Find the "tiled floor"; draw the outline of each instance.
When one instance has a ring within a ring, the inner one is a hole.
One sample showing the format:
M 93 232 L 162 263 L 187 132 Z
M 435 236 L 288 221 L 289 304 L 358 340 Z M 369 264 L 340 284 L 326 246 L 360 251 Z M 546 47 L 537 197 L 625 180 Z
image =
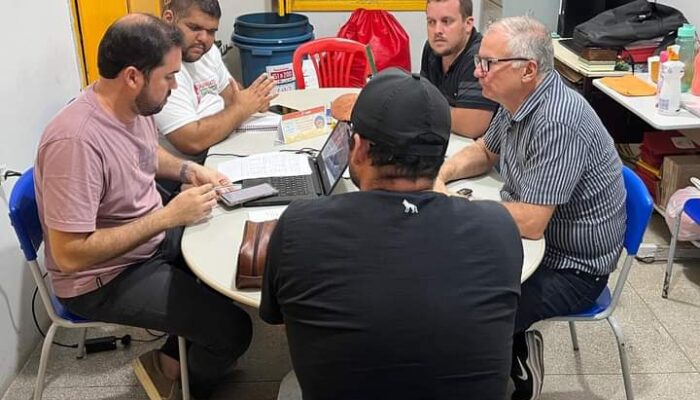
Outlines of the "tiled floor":
M 665 263 L 643 264 L 635 263 L 616 313 L 627 339 L 635 397 L 639 400 L 680 400 L 700 398 L 700 259 L 676 264 L 670 297 L 666 301 L 659 296 Z M 580 347 L 579 353 L 573 353 L 567 323 L 538 323 L 544 336 L 546 374 L 542 400 L 582 400 L 625 399 L 615 339 L 606 322 L 577 323 Z M 54 347 L 47 374 L 47 385 L 43 399 L 146 399 L 132 372 L 130 360 L 155 344 L 136 343 L 128 349 L 90 355 L 84 360 L 75 360 L 73 350 Z M 274 399 L 281 379 L 291 369 L 282 328 L 267 326 L 255 318 L 255 337 L 251 348 L 241 361 L 238 369 L 216 394 L 215 399 Z M 30 359 L 2 400 L 30 400 L 38 363 L 39 347 Z M 660 217 L 655 215 L 645 238 L 646 242 L 667 244 L 668 230 Z M 148 338 L 143 330 L 119 329 L 111 334 L 121 335 L 127 332 L 138 338 Z M 75 342 L 75 335 L 64 331 L 58 336 L 63 342 Z M 92 332 L 93 337 L 104 333 Z

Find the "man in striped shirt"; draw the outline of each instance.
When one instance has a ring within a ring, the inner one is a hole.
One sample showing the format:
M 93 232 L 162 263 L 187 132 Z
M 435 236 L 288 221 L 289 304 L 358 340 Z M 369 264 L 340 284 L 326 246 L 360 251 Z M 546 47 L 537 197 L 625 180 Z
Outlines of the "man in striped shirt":
M 592 108 L 581 96 L 565 86 L 553 68 L 553 51 L 550 37 L 542 24 L 528 17 L 513 17 L 500 20 L 488 29 L 475 62 L 475 73 L 483 88 L 483 94 L 501 105 L 484 137 L 461 151 L 442 166 L 436 187 L 445 191 L 444 182 L 485 173 L 498 163 L 504 184 L 500 194 L 524 237 L 534 239 L 545 237 L 547 250 L 536 273 L 522 285 L 522 295 L 515 323 L 511 377 L 515 384 L 514 400 L 539 398 L 544 370 L 542 362 L 542 337 L 536 330 L 525 331 L 535 322 L 556 316 L 583 311 L 592 305 L 607 284 L 608 276 L 614 269 L 622 246 L 626 219 L 624 204 L 626 195 L 621 174 L 621 164 L 612 140 Z

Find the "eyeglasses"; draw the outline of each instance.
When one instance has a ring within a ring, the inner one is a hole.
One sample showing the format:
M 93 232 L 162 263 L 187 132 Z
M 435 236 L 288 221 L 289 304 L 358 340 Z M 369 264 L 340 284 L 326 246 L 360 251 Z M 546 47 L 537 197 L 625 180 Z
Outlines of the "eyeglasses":
M 479 68 L 485 73 L 489 71 L 491 65 L 501 62 L 518 61 L 529 61 L 532 59 L 520 57 L 506 58 L 492 58 L 482 57 L 478 55 L 474 55 L 474 63 L 476 68 Z
M 336 126 L 336 129 L 344 129 L 346 133 L 348 142 L 352 145 L 354 132 L 354 127 L 351 121 L 339 120 L 338 119 L 337 124 L 342 126 Z
M 349 148 L 352 148 L 354 145 L 354 140 L 353 138 L 356 133 L 354 126 L 351 121 L 338 120 L 337 124 L 340 125 L 342 124 L 346 126 L 337 126 L 336 129 L 346 129 L 347 139 L 349 144 Z M 365 137 L 360 135 L 360 137 L 369 142 L 370 147 L 377 145 L 372 141 Z

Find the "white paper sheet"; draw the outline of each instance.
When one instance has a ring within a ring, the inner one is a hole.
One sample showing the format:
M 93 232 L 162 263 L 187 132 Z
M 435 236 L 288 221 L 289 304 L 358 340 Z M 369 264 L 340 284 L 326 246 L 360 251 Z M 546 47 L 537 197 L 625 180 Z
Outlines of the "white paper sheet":
M 255 222 L 261 222 L 265 221 L 278 219 L 286 209 L 287 206 L 278 207 L 269 209 L 257 210 L 248 212 L 248 220 Z
M 218 170 L 225 175 L 233 182 L 245 179 L 249 179 L 278 176 L 285 176 L 308 175 L 312 173 L 307 155 L 279 152 L 271 152 L 267 153 L 262 153 L 236 159 L 222 163 L 218 165 Z

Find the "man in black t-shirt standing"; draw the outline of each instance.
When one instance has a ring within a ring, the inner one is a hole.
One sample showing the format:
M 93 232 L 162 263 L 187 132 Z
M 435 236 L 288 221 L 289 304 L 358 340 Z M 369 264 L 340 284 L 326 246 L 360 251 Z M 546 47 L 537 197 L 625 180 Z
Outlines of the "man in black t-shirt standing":
M 273 324 L 285 323 L 293 365 L 305 399 L 459 399 L 504 400 L 510 370 L 513 323 L 519 296 L 523 253 L 517 227 L 503 206 L 491 201 L 470 201 L 432 191 L 434 180 L 444 158 L 450 133 L 450 112 L 446 99 L 425 78 L 393 68 L 378 73 L 361 92 L 352 111 L 349 161 L 350 175 L 361 191 L 293 203 L 283 213 L 270 240 L 260 308 L 261 319 Z
M 447 100 L 451 108 L 452 131 L 460 135 L 475 138 L 482 136 L 488 127 L 498 104 L 483 97 L 481 87 L 474 73 L 474 57 L 478 52 L 482 36 L 474 29 L 474 19 L 472 15 L 472 0 L 428 0 L 426 10 L 428 40 L 424 46 L 421 65 L 421 75 L 425 77 L 439 89 Z

